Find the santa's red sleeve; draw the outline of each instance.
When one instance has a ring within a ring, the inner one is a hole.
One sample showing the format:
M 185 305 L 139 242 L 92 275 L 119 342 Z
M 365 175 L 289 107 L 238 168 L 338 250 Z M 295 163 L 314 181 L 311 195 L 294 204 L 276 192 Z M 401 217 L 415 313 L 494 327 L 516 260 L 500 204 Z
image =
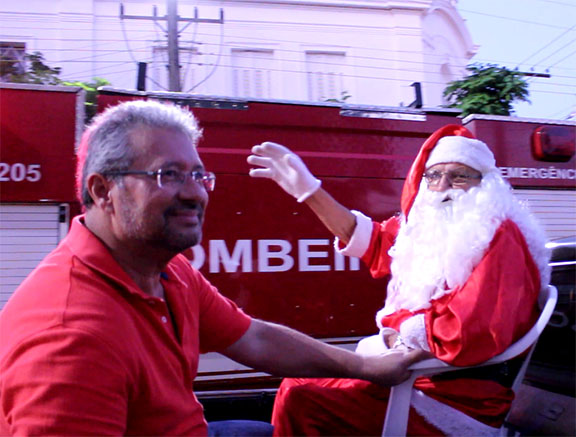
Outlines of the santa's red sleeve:
M 371 275 L 375 278 L 380 278 L 390 274 L 390 270 L 391 258 L 388 252 L 395 242 L 400 226 L 400 216 L 395 216 L 381 223 L 373 222 L 372 233 L 369 246 L 366 252 L 362 255 L 361 260 L 369 267 Z
M 462 366 L 473 365 L 484 361 L 500 353 L 529 330 L 538 316 L 537 302 L 540 286 L 540 275 L 530 253 L 524 238 L 516 224 L 508 220 L 503 222 L 496 232 L 488 250 L 465 284 L 434 302 L 430 308 L 424 311 L 427 338 L 430 349 L 436 357 L 453 365 Z

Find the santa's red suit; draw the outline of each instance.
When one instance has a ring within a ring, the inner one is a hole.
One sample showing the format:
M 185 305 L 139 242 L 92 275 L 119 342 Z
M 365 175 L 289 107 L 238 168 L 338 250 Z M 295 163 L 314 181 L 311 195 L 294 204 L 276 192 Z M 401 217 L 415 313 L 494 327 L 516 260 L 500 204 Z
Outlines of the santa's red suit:
M 523 233 L 512 219 L 500 220 L 486 249 L 466 280 L 461 284 L 416 310 L 403 308 L 379 312 L 378 320 L 380 328 L 424 333 L 425 338 L 419 341 L 438 358 L 455 366 L 468 366 L 480 363 L 500 353 L 529 330 L 538 316 L 537 298 L 543 281 L 542 262 L 537 264 Z M 463 370 L 416 381 L 408 427 L 408 435 L 489 435 L 495 433 L 507 414 L 514 396 L 510 387 L 516 362 L 502 365 Z M 285 379 L 277 395 L 273 416 L 275 435 L 377 435 L 381 433 L 390 389 L 359 380 L 347 379 Z M 390 249 L 395 244 L 402 218 L 395 217 L 383 223 L 372 222 L 356 211 L 357 225 L 347 253 L 359 250 L 373 277 L 385 277 L 391 273 Z M 434 133 L 423 146 L 411 169 L 403 192 L 402 205 L 405 218 L 413 205 L 427 160 L 438 140 L 444 136 L 463 135 L 471 138 L 471 134 L 462 127 L 448 126 Z M 362 247 L 362 240 L 369 241 L 368 247 Z

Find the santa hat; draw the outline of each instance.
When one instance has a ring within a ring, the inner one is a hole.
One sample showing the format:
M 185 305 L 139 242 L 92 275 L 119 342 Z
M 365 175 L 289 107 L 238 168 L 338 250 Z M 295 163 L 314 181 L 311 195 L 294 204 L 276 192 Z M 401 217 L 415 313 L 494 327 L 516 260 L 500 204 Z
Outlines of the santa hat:
M 432 149 L 425 166 L 427 169 L 437 164 L 443 163 L 454 162 L 464 164 L 484 174 L 495 169 L 495 159 L 493 154 L 484 142 L 478 140 L 460 136 L 447 136 L 440 139 L 437 143 L 436 147 Z
M 423 174 L 427 167 L 429 167 L 428 161 L 440 140 L 446 137 L 461 137 L 475 140 L 473 135 L 467 128 L 457 125 L 447 125 L 434 132 L 424 143 L 410 169 L 403 188 L 401 200 L 401 208 L 404 215 L 407 216 L 411 208 L 415 198 L 419 190 Z M 464 148 L 462 141 L 457 149 L 461 150 L 452 154 L 448 151 L 443 153 L 444 145 L 438 156 L 443 157 L 450 156 L 449 160 L 443 162 L 460 162 L 458 157 L 466 154 L 461 152 Z M 451 142 L 446 142 L 447 149 Z M 482 162 L 482 157 L 477 159 Z

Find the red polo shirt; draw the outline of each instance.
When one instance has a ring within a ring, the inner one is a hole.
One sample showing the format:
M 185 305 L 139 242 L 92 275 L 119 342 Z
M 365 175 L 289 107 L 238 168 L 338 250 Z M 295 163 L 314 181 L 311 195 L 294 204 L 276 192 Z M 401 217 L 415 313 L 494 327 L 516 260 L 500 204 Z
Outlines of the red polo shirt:
M 168 265 L 162 280 L 171 315 L 164 300 L 144 294 L 113 258 L 105 246 L 76 218 L 67 237 L 20 286 L 0 314 L 0 435 L 206 435 L 206 426 L 201 407 L 193 392 L 193 381 L 196 375 L 199 353 L 221 350 L 237 341 L 248 329 L 251 320 L 234 303 L 224 297 L 182 256 L 175 257 Z

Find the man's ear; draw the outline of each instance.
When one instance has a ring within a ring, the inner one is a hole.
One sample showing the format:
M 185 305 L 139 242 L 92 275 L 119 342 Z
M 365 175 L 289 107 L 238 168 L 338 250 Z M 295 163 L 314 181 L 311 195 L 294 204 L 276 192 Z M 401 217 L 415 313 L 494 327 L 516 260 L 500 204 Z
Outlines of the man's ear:
M 113 182 L 102 175 L 98 173 L 93 173 L 88 176 L 86 182 L 87 190 L 95 205 L 102 210 L 113 208 L 110 192 L 111 191 Z

